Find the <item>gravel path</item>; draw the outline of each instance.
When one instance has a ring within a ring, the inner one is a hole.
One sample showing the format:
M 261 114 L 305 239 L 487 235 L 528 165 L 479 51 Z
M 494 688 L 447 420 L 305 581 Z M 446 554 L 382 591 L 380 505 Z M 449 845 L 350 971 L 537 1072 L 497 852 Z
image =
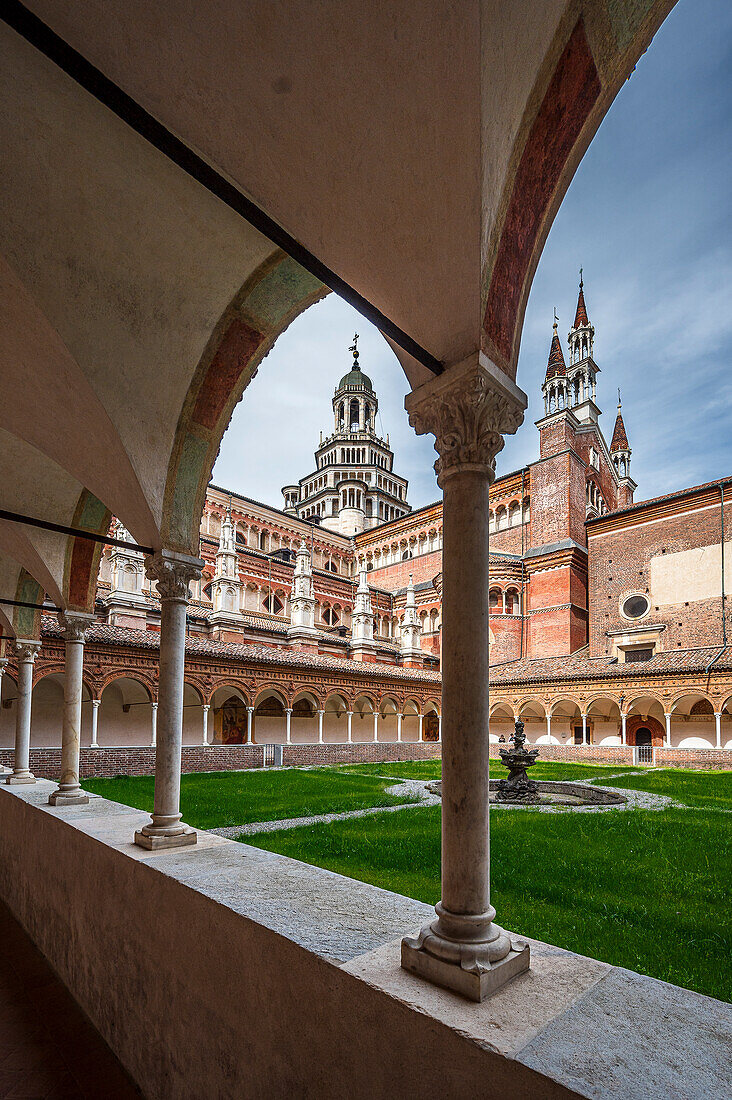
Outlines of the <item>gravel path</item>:
M 375 807 L 352 811 L 319 814 L 311 816 L 250 823 L 207 830 L 228 839 L 319 824 L 365 817 L 376 814 L 395 812 L 419 806 L 423 807 L 439 805 L 441 799 L 426 788 L 435 780 L 416 780 L 402 779 L 385 791 L 390 795 L 413 795 L 418 801 L 383 807 Z M 513 806 L 492 802 L 491 810 L 522 810 L 547 813 L 566 812 L 593 813 L 615 810 L 640 809 L 658 811 L 667 807 L 686 808 L 683 804 L 667 796 L 629 789 L 614 788 L 603 783 L 602 788 L 621 795 L 628 800 L 621 804 L 602 806 Z M 396 777 L 384 776 L 380 778 L 392 779 Z M 568 782 L 580 783 L 584 781 L 576 780 Z

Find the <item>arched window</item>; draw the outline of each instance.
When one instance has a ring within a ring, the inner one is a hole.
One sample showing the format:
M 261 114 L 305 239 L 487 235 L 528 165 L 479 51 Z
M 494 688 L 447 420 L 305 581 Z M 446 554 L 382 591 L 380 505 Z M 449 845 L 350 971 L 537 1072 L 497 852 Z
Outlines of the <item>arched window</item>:
M 265 610 L 272 614 L 278 615 L 283 611 L 284 605 L 280 598 L 276 594 L 272 594 L 272 596 L 266 595 L 262 605 Z
M 350 431 L 357 431 L 359 427 L 359 402 L 354 398 L 350 403 L 349 412 L 349 425 Z
M 338 613 L 332 608 L 326 607 L 323 613 L 323 619 L 330 627 L 338 624 L 340 620 Z
M 503 595 L 500 589 L 496 588 L 490 589 L 489 597 L 490 611 L 496 614 L 499 614 L 503 612 Z
M 265 551 L 267 550 L 268 538 L 268 532 L 262 530 L 259 537 L 259 549 Z
M 509 614 L 515 615 L 519 614 L 520 602 L 518 589 L 510 588 L 505 592 L 505 605 L 506 613 Z

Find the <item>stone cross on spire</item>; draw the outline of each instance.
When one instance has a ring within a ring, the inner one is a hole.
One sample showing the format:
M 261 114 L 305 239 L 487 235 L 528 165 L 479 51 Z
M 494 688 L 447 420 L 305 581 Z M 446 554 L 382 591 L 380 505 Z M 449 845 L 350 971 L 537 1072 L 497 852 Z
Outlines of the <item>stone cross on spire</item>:
M 353 355 L 354 360 L 353 369 L 360 369 L 358 361 L 359 357 L 358 345 L 359 335 L 357 332 L 354 336 L 354 342 L 349 348 Z

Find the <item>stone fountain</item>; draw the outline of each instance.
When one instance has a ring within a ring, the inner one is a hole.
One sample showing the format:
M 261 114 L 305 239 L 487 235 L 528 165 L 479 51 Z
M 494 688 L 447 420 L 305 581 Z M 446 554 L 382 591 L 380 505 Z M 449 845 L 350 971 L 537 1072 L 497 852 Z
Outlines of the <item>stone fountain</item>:
M 539 754 L 539 748 L 527 749 L 525 745 L 524 723 L 520 719 L 515 721 L 515 731 L 511 746 L 498 749 L 502 764 L 509 770 L 508 778 L 501 779 L 497 782 L 495 800 L 500 803 L 512 803 L 524 805 L 536 804 L 540 802 L 539 783 L 528 778 L 526 770 L 534 765 Z

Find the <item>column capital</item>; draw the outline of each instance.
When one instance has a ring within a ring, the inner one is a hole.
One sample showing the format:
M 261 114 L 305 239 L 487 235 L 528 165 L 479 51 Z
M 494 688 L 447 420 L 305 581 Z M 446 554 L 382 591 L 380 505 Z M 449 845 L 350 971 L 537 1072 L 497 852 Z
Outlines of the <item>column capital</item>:
M 58 615 L 58 620 L 62 630 L 64 640 L 68 642 L 76 642 L 83 643 L 88 630 L 96 621 L 96 616 L 92 614 L 70 611 L 60 611 Z
M 145 571 L 148 578 L 155 581 L 160 598 L 187 602 L 189 598 L 188 586 L 191 581 L 200 577 L 204 563 L 201 559 L 163 549 L 145 559 Z
M 503 434 L 514 434 L 522 422 L 528 401 L 525 394 L 480 351 L 455 365 L 409 394 L 405 401 L 410 423 L 418 435 L 429 433 L 435 435 L 435 448 L 439 455 L 435 468 L 441 488 L 446 479 L 460 471 L 473 471 L 484 473 L 492 481 L 495 476 L 495 460 L 503 445 Z
M 34 662 L 37 655 L 41 647 L 41 642 L 38 640 L 24 639 L 16 638 L 13 644 L 14 651 L 19 661 L 27 661 Z
M 247 706 L 246 709 L 250 712 L 254 712 L 255 708 L 252 706 Z
M 6 657 L 2 657 L 4 658 L 0 658 L 0 676 L 4 672 L 7 667 L 9 663 L 9 659 Z
M 101 703 L 101 699 L 93 699 L 92 701 L 92 705 L 95 709 L 99 707 Z

